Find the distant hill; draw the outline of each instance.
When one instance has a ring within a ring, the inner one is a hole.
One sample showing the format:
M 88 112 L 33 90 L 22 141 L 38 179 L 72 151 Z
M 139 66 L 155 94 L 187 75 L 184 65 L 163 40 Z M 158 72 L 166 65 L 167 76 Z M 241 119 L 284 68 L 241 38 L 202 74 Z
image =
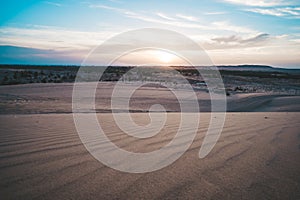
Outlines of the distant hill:
M 239 71 L 256 72 L 254 71 L 261 72 L 274 72 L 281 73 L 296 74 L 300 74 L 300 69 L 292 69 L 280 68 L 264 65 L 218 65 L 220 66 L 215 66 L 221 71 Z M 11 64 L 0 64 L 0 69 L 23 69 L 27 70 L 31 69 L 44 70 L 49 70 L 76 71 L 78 70 L 80 66 L 74 65 L 31 65 Z M 170 66 L 173 67 L 179 70 L 185 70 L 192 69 L 192 67 L 188 66 Z M 114 67 L 118 68 L 135 67 L 133 66 L 112 66 L 114 69 Z M 198 68 L 209 67 L 211 66 L 199 66 L 195 68 Z M 98 66 L 101 67 L 105 67 L 103 66 Z
M 230 71 L 250 71 L 267 72 L 278 72 L 283 73 L 296 74 L 300 74 L 300 69 L 295 69 L 277 68 L 265 65 L 240 65 L 234 66 L 230 65 L 226 65 L 224 66 L 217 66 L 219 70 Z

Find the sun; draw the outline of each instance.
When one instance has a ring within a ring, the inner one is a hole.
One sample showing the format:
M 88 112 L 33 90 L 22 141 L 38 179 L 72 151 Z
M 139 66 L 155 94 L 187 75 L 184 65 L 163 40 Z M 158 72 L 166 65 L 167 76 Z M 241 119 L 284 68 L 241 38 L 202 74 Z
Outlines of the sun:
M 174 59 L 174 55 L 173 55 L 170 53 L 163 51 L 157 51 L 156 54 L 157 59 L 162 62 L 165 63 L 169 63 L 173 61 Z

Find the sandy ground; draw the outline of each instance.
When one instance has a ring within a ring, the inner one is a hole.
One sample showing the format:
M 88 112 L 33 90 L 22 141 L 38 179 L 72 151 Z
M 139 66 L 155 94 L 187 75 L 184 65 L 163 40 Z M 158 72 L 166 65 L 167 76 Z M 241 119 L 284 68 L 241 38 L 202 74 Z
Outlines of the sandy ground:
M 4 115 L 0 115 L 0 193 L 1 199 L 300 199 L 300 125 L 299 121 L 300 113 L 271 112 L 259 113 L 228 113 L 222 134 L 217 144 L 209 155 L 203 159 L 198 159 L 198 154 L 207 126 L 210 113 L 202 114 L 201 123 L 196 138 L 187 152 L 174 163 L 158 171 L 142 174 L 132 174 L 117 171 L 105 166 L 96 160 L 90 155 L 82 144 L 75 130 L 72 114 Z M 156 136 L 141 141 L 125 135 L 114 124 L 110 113 L 97 114 L 100 121 L 110 139 L 122 148 L 139 152 L 147 152 L 159 148 L 172 139 L 178 125 L 179 113 L 169 113 L 166 128 Z M 133 113 L 133 118 L 139 123 L 147 123 L 147 113 Z
M 134 174 L 122 172 L 109 168 L 98 161 L 85 149 L 76 131 L 72 115 L 72 84 L 65 83 L 61 84 L 35 84 L 0 86 L 0 199 L 300 199 L 300 97 L 275 94 L 238 94 L 230 96 L 227 100 L 228 111 L 225 124 L 221 136 L 213 150 L 203 159 L 198 158 L 198 154 L 209 123 L 210 113 L 204 112 L 209 110 L 210 105 L 209 94 L 203 91 L 197 91 L 201 113 L 201 119 L 196 138 L 186 153 L 172 164 L 158 171 L 140 174 Z M 172 93 L 165 88 L 145 87 L 141 88 L 135 92 L 130 102 L 130 108 L 134 121 L 141 126 L 150 123 L 149 114 L 145 113 L 151 105 L 161 103 L 169 112 L 166 124 L 160 133 L 150 138 L 140 139 L 126 135 L 115 123 L 111 114 L 110 101 L 113 83 L 106 82 L 99 85 L 96 92 L 96 109 L 99 122 L 110 140 L 118 146 L 128 151 L 144 153 L 159 149 L 170 142 L 175 135 L 180 121 L 180 116 L 178 102 Z M 122 106 L 118 111 L 118 115 L 122 115 Z M 131 85 L 123 85 L 128 89 Z M 183 142 L 187 139 L 182 137 Z
M 47 84 L 30 84 L 20 85 L 0 86 L 0 114 L 26 114 L 49 113 L 72 113 L 72 98 L 73 84 L 69 83 L 61 83 L 59 84 L 49 83 Z M 227 111 L 242 112 L 255 112 L 259 111 L 266 112 L 280 111 L 287 112 L 300 112 L 300 96 L 292 96 L 273 94 L 251 93 L 253 94 L 240 94 L 227 97 Z M 133 112 L 143 112 L 148 111 L 150 106 L 158 103 L 163 105 L 168 112 L 178 112 L 180 109 L 178 102 L 174 94 L 167 89 L 163 88 L 147 87 L 143 87 L 136 91 L 131 98 L 129 109 Z M 115 84 L 111 82 L 100 82 L 96 92 L 96 111 L 101 113 L 106 112 L 111 112 L 111 95 Z M 210 111 L 210 98 L 208 93 L 203 91 L 196 91 L 201 112 L 205 112 Z M 129 84 L 123 84 L 124 89 L 129 89 L 133 86 Z M 122 112 L 122 106 L 121 106 L 115 110 Z M 188 92 L 184 95 L 189 96 Z

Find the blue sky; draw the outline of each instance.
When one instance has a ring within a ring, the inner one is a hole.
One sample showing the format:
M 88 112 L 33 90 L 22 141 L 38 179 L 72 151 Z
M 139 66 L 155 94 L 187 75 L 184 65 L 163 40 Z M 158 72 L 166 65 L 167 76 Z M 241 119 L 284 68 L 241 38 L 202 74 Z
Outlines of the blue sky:
M 80 64 L 85 57 L 93 48 L 109 38 L 119 33 L 133 29 L 150 27 L 170 29 L 186 35 L 201 45 L 206 51 L 215 64 L 264 64 L 282 67 L 300 68 L 300 5 L 297 1 L 279 0 L 214 0 L 156 1 L 139 1 L 135 0 L 129 1 L 121 0 L 91 1 L 87 0 L 83 1 L 66 0 L 58 1 L 35 1 L 31 0 L 25 1 L 4 1 L 0 9 L 1 14 L 0 23 L 0 63 L 34 64 Z M 136 55 L 128 58 L 131 63 L 135 63 Z

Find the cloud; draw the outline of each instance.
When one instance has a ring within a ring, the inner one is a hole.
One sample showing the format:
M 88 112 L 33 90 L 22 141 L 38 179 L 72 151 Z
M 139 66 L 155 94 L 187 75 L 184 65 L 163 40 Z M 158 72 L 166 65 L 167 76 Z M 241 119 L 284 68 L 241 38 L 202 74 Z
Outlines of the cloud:
M 223 15 L 229 13 L 227 12 L 205 12 L 202 14 L 207 15 Z
M 215 64 L 239 64 L 244 63 L 259 64 L 263 64 L 279 66 L 285 67 L 290 66 L 290 67 L 295 66 L 299 67 L 299 56 L 300 40 L 297 42 L 297 37 L 293 37 L 286 35 L 271 36 L 271 35 L 264 33 L 252 37 L 244 38 L 237 35 L 233 35 L 225 37 L 221 37 L 213 38 L 210 42 L 206 42 L 203 46 L 208 54 L 211 58 Z
M 175 14 L 175 16 L 168 16 L 164 14 L 160 13 L 155 13 L 151 15 L 152 14 L 145 15 L 144 13 L 134 12 L 124 9 L 103 5 L 91 5 L 88 7 L 94 8 L 98 8 L 110 10 L 120 13 L 127 17 L 140 20 L 142 21 L 160 24 L 184 28 L 196 29 L 204 31 L 226 31 L 240 33 L 248 33 L 246 34 L 252 33 L 250 34 L 258 33 L 257 31 L 247 27 L 234 25 L 227 21 L 219 21 L 211 23 L 202 24 L 200 23 L 198 18 L 194 16 L 179 14 Z
M 162 13 L 157 13 L 158 16 L 164 19 L 169 20 L 175 20 L 175 19 L 166 15 Z
M 104 9 L 111 10 L 119 12 L 126 12 L 126 10 L 115 7 L 108 6 L 100 4 L 90 4 L 89 7 L 92 8 L 103 8 Z
M 45 26 L 31 26 L 27 28 L 4 27 L 0 27 L 0 44 L 5 45 L 11 45 L 27 47 L 33 47 L 43 49 L 49 49 L 64 50 L 68 49 L 87 50 L 100 43 L 105 40 L 109 36 L 113 34 L 113 33 L 109 31 L 95 32 L 91 32 L 77 31 L 65 29 L 57 27 Z
M 300 7 L 278 7 L 274 8 L 257 8 L 243 9 L 246 11 L 257 13 L 264 15 L 268 15 L 280 17 L 281 17 L 300 18 Z
M 176 16 L 180 18 L 188 21 L 197 22 L 198 20 L 196 17 L 192 16 L 185 15 L 181 14 L 176 14 Z
M 263 33 L 250 38 L 243 39 L 241 36 L 233 35 L 226 37 L 221 37 L 213 38 L 212 41 L 214 41 L 220 44 L 229 44 L 233 45 L 240 44 L 246 44 L 262 42 L 267 40 L 270 36 L 269 34 Z
M 222 0 L 229 3 L 242 5 L 247 6 L 267 7 L 278 6 L 294 5 L 293 1 L 288 0 Z
M 260 34 L 254 37 L 243 40 L 240 42 L 243 43 L 258 42 L 260 42 L 268 40 L 270 37 L 270 35 L 266 33 L 261 33 L 263 34 Z
M 206 51 L 211 58 L 215 64 L 239 64 L 244 63 L 259 64 L 263 64 L 276 66 L 287 67 L 295 67 L 299 68 L 300 63 L 299 60 L 300 52 L 299 54 L 300 42 L 291 41 L 287 38 L 281 38 L 275 37 L 270 37 L 267 43 L 256 44 L 254 43 L 248 45 L 240 46 L 235 46 L 229 47 L 225 50 L 222 48 L 213 48 Z
M 296 18 L 300 18 L 300 10 L 299 3 L 295 3 L 295 1 L 285 0 L 234 0 L 222 0 L 229 3 L 243 5 L 243 6 L 247 6 L 249 7 L 242 10 L 246 11 L 256 13 L 264 15 L 276 16 L 277 17 Z

